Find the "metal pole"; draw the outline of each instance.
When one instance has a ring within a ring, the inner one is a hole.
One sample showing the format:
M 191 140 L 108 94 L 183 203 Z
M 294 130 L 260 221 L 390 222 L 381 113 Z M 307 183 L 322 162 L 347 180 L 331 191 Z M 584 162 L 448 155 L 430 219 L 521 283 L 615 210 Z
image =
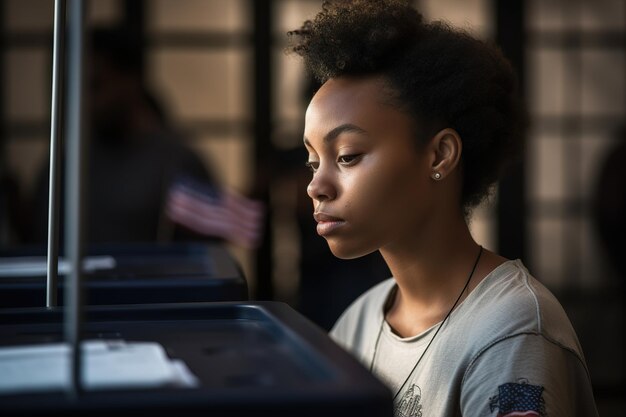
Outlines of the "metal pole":
M 65 0 L 55 0 L 54 21 L 53 50 L 52 83 L 51 116 L 50 141 L 49 201 L 48 216 L 47 290 L 46 295 L 46 307 L 51 308 L 57 306 L 58 279 L 59 231 L 59 212 L 60 190 L 59 178 L 60 168 L 59 150 L 60 144 L 60 127 L 61 83 L 63 71 L 63 63 L 65 20 Z
M 66 141 L 65 218 L 65 232 L 66 254 L 70 267 L 66 282 L 65 319 L 65 337 L 71 349 L 70 393 L 77 397 L 81 390 L 81 375 L 82 367 L 80 352 L 82 306 L 81 277 L 82 273 L 81 262 L 83 255 L 83 237 L 82 233 L 83 213 L 84 161 L 87 154 L 83 125 L 83 56 L 84 16 L 84 2 L 80 0 L 70 0 L 68 20 L 69 27 L 67 92 L 66 111 Z
M 272 122 L 272 63 L 271 54 L 272 48 L 271 39 L 273 2 L 269 0 L 260 1 L 256 0 L 250 0 L 254 18 L 254 65 L 253 69 L 254 85 L 254 112 L 255 128 L 254 132 L 255 148 L 254 152 L 257 165 L 258 178 L 268 178 L 262 173 L 267 172 L 269 162 L 274 151 L 271 140 Z M 265 232 L 260 246 L 257 251 L 256 264 L 257 287 L 255 297 L 259 299 L 272 299 L 274 295 L 272 276 L 274 267 L 272 257 L 272 235 L 273 231 L 270 195 L 271 182 L 267 180 L 259 184 L 256 197 L 265 202 L 268 210 L 264 226 Z

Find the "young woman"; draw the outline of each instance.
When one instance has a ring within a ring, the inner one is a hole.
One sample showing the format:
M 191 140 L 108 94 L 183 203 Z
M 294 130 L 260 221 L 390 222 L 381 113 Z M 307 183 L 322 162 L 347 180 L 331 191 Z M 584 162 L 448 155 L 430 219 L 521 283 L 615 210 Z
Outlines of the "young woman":
M 350 306 L 334 326 L 330 335 L 390 386 L 393 393 L 396 416 L 597 416 L 588 373 L 578 339 L 559 302 L 531 275 L 519 260 L 508 260 L 483 248 L 471 237 L 467 223 L 470 211 L 484 198 L 506 164 L 519 152 L 525 115 L 517 95 L 513 70 L 497 49 L 441 23 L 424 23 L 421 15 L 403 1 L 354 1 L 326 4 L 316 18 L 290 34 L 295 40 L 292 50 L 303 57 L 307 68 L 323 83 L 306 111 L 304 141 L 313 175 L 307 191 L 313 201 L 317 230 L 338 258 L 353 258 L 380 250 L 394 277 L 369 290 Z

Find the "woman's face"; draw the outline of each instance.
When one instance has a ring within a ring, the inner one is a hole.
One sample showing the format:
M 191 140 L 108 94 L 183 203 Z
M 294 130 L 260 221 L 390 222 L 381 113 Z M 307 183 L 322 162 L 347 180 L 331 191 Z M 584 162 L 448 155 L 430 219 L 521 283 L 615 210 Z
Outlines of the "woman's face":
M 313 98 L 306 112 L 304 142 L 309 154 L 308 163 L 313 171 L 313 177 L 307 189 L 308 195 L 312 198 L 318 233 L 326 239 L 334 256 L 347 259 L 362 256 L 379 249 L 401 245 L 408 239 L 415 239 L 435 206 L 428 196 L 434 181 L 430 178 L 432 161 L 417 144 L 415 124 L 410 117 L 390 104 L 388 89 L 381 78 L 335 78 L 325 83 Z

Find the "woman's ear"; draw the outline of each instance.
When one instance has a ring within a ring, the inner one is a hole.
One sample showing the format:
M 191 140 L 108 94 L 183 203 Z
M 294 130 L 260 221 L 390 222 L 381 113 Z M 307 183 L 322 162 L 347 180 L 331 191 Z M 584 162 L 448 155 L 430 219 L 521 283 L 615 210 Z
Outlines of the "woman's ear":
M 429 145 L 432 157 L 431 166 L 431 175 L 433 179 L 438 180 L 444 179 L 452 173 L 459 164 L 462 152 L 462 142 L 458 133 L 454 129 L 446 128 L 437 133 L 431 140 Z

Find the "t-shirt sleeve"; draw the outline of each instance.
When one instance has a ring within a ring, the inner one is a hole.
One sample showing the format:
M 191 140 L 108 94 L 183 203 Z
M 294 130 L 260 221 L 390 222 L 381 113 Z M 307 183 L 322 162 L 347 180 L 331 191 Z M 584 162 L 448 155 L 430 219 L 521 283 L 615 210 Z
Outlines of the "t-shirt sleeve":
M 496 342 L 480 353 L 468 368 L 463 379 L 461 390 L 461 414 L 465 417 L 543 416 L 556 417 L 598 416 L 587 371 L 582 361 L 576 353 L 547 339 L 541 335 L 529 333 L 515 336 Z

